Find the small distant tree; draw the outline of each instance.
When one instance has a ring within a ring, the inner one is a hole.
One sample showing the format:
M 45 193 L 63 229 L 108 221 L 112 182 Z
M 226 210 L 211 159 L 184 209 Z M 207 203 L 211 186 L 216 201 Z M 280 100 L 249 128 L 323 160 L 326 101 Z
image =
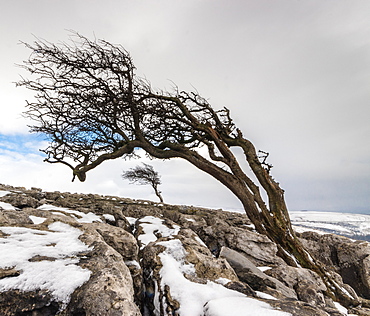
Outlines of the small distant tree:
M 129 180 L 131 184 L 135 183 L 141 185 L 151 185 L 154 190 L 156 195 L 160 200 L 163 204 L 163 198 L 160 190 L 159 192 L 158 187 L 161 183 L 160 176 L 158 172 L 154 170 L 153 166 L 143 163 L 143 167 L 139 165 L 135 167 L 123 172 L 122 177 L 124 179 Z

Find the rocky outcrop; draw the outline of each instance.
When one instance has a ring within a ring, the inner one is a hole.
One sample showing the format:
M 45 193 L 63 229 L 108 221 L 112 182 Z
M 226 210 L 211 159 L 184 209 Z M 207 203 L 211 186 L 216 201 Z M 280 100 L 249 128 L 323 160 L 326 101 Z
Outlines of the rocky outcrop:
M 310 250 L 311 254 L 326 265 L 331 267 L 334 271 L 340 274 L 344 282 L 349 285 L 362 297 L 370 300 L 370 248 L 368 242 L 362 241 L 356 241 L 348 238 L 330 234 L 322 235 L 312 232 L 306 232 L 301 235 L 301 239 L 306 248 Z
M 220 256 L 226 259 L 230 264 L 238 276 L 241 281 L 247 284 L 254 290 L 263 292 L 271 295 L 277 298 L 289 298 L 297 300 L 298 299 L 297 294 L 293 288 L 285 285 L 276 278 L 271 277 L 264 272 L 272 268 L 266 267 L 257 268 L 247 257 L 236 251 L 226 247 L 223 247 L 220 252 Z
M 109 196 L 46 192 L 33 188 L 29 190 L 0 185 L 0 315 L 61 315 L 65 316 L 94 315 L 183 315 L 187 316 L 258 315 L 267 313 L 273 315 L 344 315 L 351 313 L 358 315 L 369 315 L 370 282 L 368 273 L 370 248 L 368 243 L 355 241 L 333 235 L 301 234 L 300 238 L 313 257 L 326 265 L 336 283 L 362 304 L 345 308 L 325 295 L 327 289 L 319 276 L 310 270 L 288 266 L 277 254 L 277 246 L 267 238 L 257 233 L 248 218 L 242 214 L 184 206 L 176 206 Z

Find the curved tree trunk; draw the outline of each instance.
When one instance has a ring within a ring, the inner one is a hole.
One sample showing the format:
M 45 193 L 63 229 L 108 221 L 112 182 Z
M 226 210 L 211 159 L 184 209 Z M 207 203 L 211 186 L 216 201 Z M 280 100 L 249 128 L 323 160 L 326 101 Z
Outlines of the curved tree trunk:
M 161 194 L 161 191 L 159 191 L 157 185 L 156 185 L 154 186 L 153 187 L 153 188 L 157 197 L 159 198 L 161 203 L 165 202 L 164 201 L 163 198 Z

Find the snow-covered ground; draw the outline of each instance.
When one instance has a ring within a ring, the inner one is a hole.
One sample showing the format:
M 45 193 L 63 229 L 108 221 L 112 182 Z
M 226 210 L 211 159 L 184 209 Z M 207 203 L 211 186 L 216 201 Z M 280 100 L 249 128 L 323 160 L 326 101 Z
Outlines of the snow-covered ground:
M 245 316 L 253 316 L 257 315 L 262 316 L 266 315 L 273 316 L 288 316 L 292 314 L 273 309 L 269 304 L 252 298 L 246 297 L 244 294 L 228 289 L 217 283 L 209 281 L 205 284 L 195 283 L 185 278 L 184 274 L 195 274 L 195 269 L 193 265 L 185 262 L 186 253 L 179 239 L 168 240 L 158 244 L 165 246 L 166 250 L 159 255 L 163 266 L 160 272 L 162 278 L 161 285 L 164 289 L 165 284 L 171 288 L 171 296 L 180 303 L 179 315 L 186 315 L 226 316 L 242 315 Z M 159 313 L 159 298 L 157 294 L 155 297 L 155 305 Z
M 0 280 L 0 292 L 15 289 L 23 291 L 45 290 L 49 290 L 52 296 L 58 301 L 64 304 L 68 303 L 70 296 L 77 287 L 89 280 L 91 272 L 78 266 L 79 259 L 77 254 L 91 249 L 78 239 L 82 231 L 67 224 L 60 222 L 54 222 L 48 226 L 48 230 L 42 229 L 38 229 L 37 225 L 41 224 L 47 219 L 42 217 L 29 215 L 36 229 L 23 227 L 11 227 L 1 226 L 0 231 L 3 236 L 0 239 L 0 267 L 1 269 L 18 271 L 19 275 L 9 278 L 4 278 Z M 85 223 L 90 223 L 94 221 L 101 221 L 100 217 L 92 213 L 87 214 L 74 210 L 44 204 L 38 209 L 47 210 L 60 214 L 68 214 L 80 222 Z M 0 202 L 0 208 L 7 210 L 17 210 L 14 206 L 8 203 Z M 7 191 L 0 191 L 0 198 L 11 193 Z
M 1 232 L 7 236 L 0 239 L 0 253 L 5 255 L 1 256 L 0 263 L 0 268 L 7 269 L 15 269 L 21 272 L 18 276 L 10 278 L 4 278 L 0 280 L 0 292 L 13 289 L 17 289 L 23 291 L 31 291 L 39 289 L 44 290 L 48 289 L 57 301 L 65 303 L 69 302 L 69 297 L 74 290 L 88 280 L 91 272 L 76 265 L 79 260 L 74 254 L 90 249 L 77 238 L 83 233 L 78 229 L 60 222 L 56 222 L 49 225 L 49 231 L 45 231 L 22 227 L 0 227 Z M 47 260 L 31 260 L 36 257 L 45 258 L 50 258 Z
M 347 236 L 356 239 L 360 239 L 370 241 L 370 215 L 346 213 L 313 211 L 291 211 L 290 215 L 293 226 L 299 232 L 311 230 L 323 233 L 332 233 Z

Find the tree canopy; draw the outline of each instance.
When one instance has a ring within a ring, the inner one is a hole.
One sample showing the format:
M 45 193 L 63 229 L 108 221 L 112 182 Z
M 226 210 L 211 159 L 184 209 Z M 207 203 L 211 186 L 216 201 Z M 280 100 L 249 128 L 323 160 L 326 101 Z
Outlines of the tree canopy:
M 18 84 L 35 91 L 35 101 L 28 102 L 26 115 L 35 121 L 30 131 L 45 134 L 49 141 L 49 146 L 43 150 L 49 163 L 61 163 L 72 169 L 73 179 L 77 177 L 81 181 L 85 181 L 87 172 L 108 160 L 135 155 L 135 150 L 141 147 L 150 157 L 162 159 L 182 158 L 212 176 L 226 186 L 239 199 L 258 232 L 267 236 L 278 245 L 278 254 L 289 264 L 311 268 L 324 277 L 325 273 L 303 247 L 293 231 L 284 197 L 284 192 L 270 174 L 271 165 L 266 162 L 266 153 L 259 154 L 250 140 L 245 137 L 240 129 L 236 127 L 227 108 L 216 110 L 207 101 L 196 92 L 180 91 L 176 89 L 172 92 L 154 91 L 148 81 L 136 75 L 133 62 L 128 52 L 121 45 L 114 45 L 104 40 L 92 41 L 74 32 L 69 43 L 54 44 L 38 39 L 32 44 L 25 44 L 31 51 L 30 58 L 21 65 L 31 74 L 31 78 L 23 78 Z M 240 148 L 257 182 L 252 181 L 251 177 L 244 171 L 233 152 L 233 148 Z M 331 295 L 345 295 L 334 285 L 329 285 Z M 265 202 L 259 189 L 265 190 L 267 198 Z M 202 154 L 201 147 L 206 148 L 209 154 Z
M 18 84 L 35 91 L 35 101 L 27 104 L 28 109 L 26 113 L 36 124 L 30 127 L 32 132 L 43 133 L 50 141 L 49 146 L 42 150 L 47 156 L 45 160 L 50 163 L 61 163 L 68 166 L 80 181 L 85 181 L 87 172 L 107 160 L 134 155 L 137 148 L 141 148 L 152 157 L 163 159 L 182 158 L 211 175 L 233 192 L 241 202 L 258 231 L 276 240 L 282 239 L 280 232 L 275 234 L 272 228 L 277 225 L 294 237 L 284 199 L 284 192 L 271 176 L 265 162 L 261 162 L 253 145 L 235 125 L 227 108 L 214 110 L 207 100 L 195 92 L 177 91 L 171 92 L 153 91 L 149 82 L 135 75 L 135 68 L 128 52 L 121 45 L 113 45 L 104 40 L 92 41 L 74 32 L 70 43 L 53 44 L 39 39 L 32 44 L 25 44 L 32 52 L 28 60 L 22 65 L 36 79 L 22 79 Z M 267 206 L 260 193 L 260 189 L 242 169 L 232 150 L 233 147 L 241 148 L 251 169 L 268 196 Z M 198 149 L 202 147 L 208 148 L 208 155 L 202 155 Z M 281 255 L 289 259 L 282 250 Z

